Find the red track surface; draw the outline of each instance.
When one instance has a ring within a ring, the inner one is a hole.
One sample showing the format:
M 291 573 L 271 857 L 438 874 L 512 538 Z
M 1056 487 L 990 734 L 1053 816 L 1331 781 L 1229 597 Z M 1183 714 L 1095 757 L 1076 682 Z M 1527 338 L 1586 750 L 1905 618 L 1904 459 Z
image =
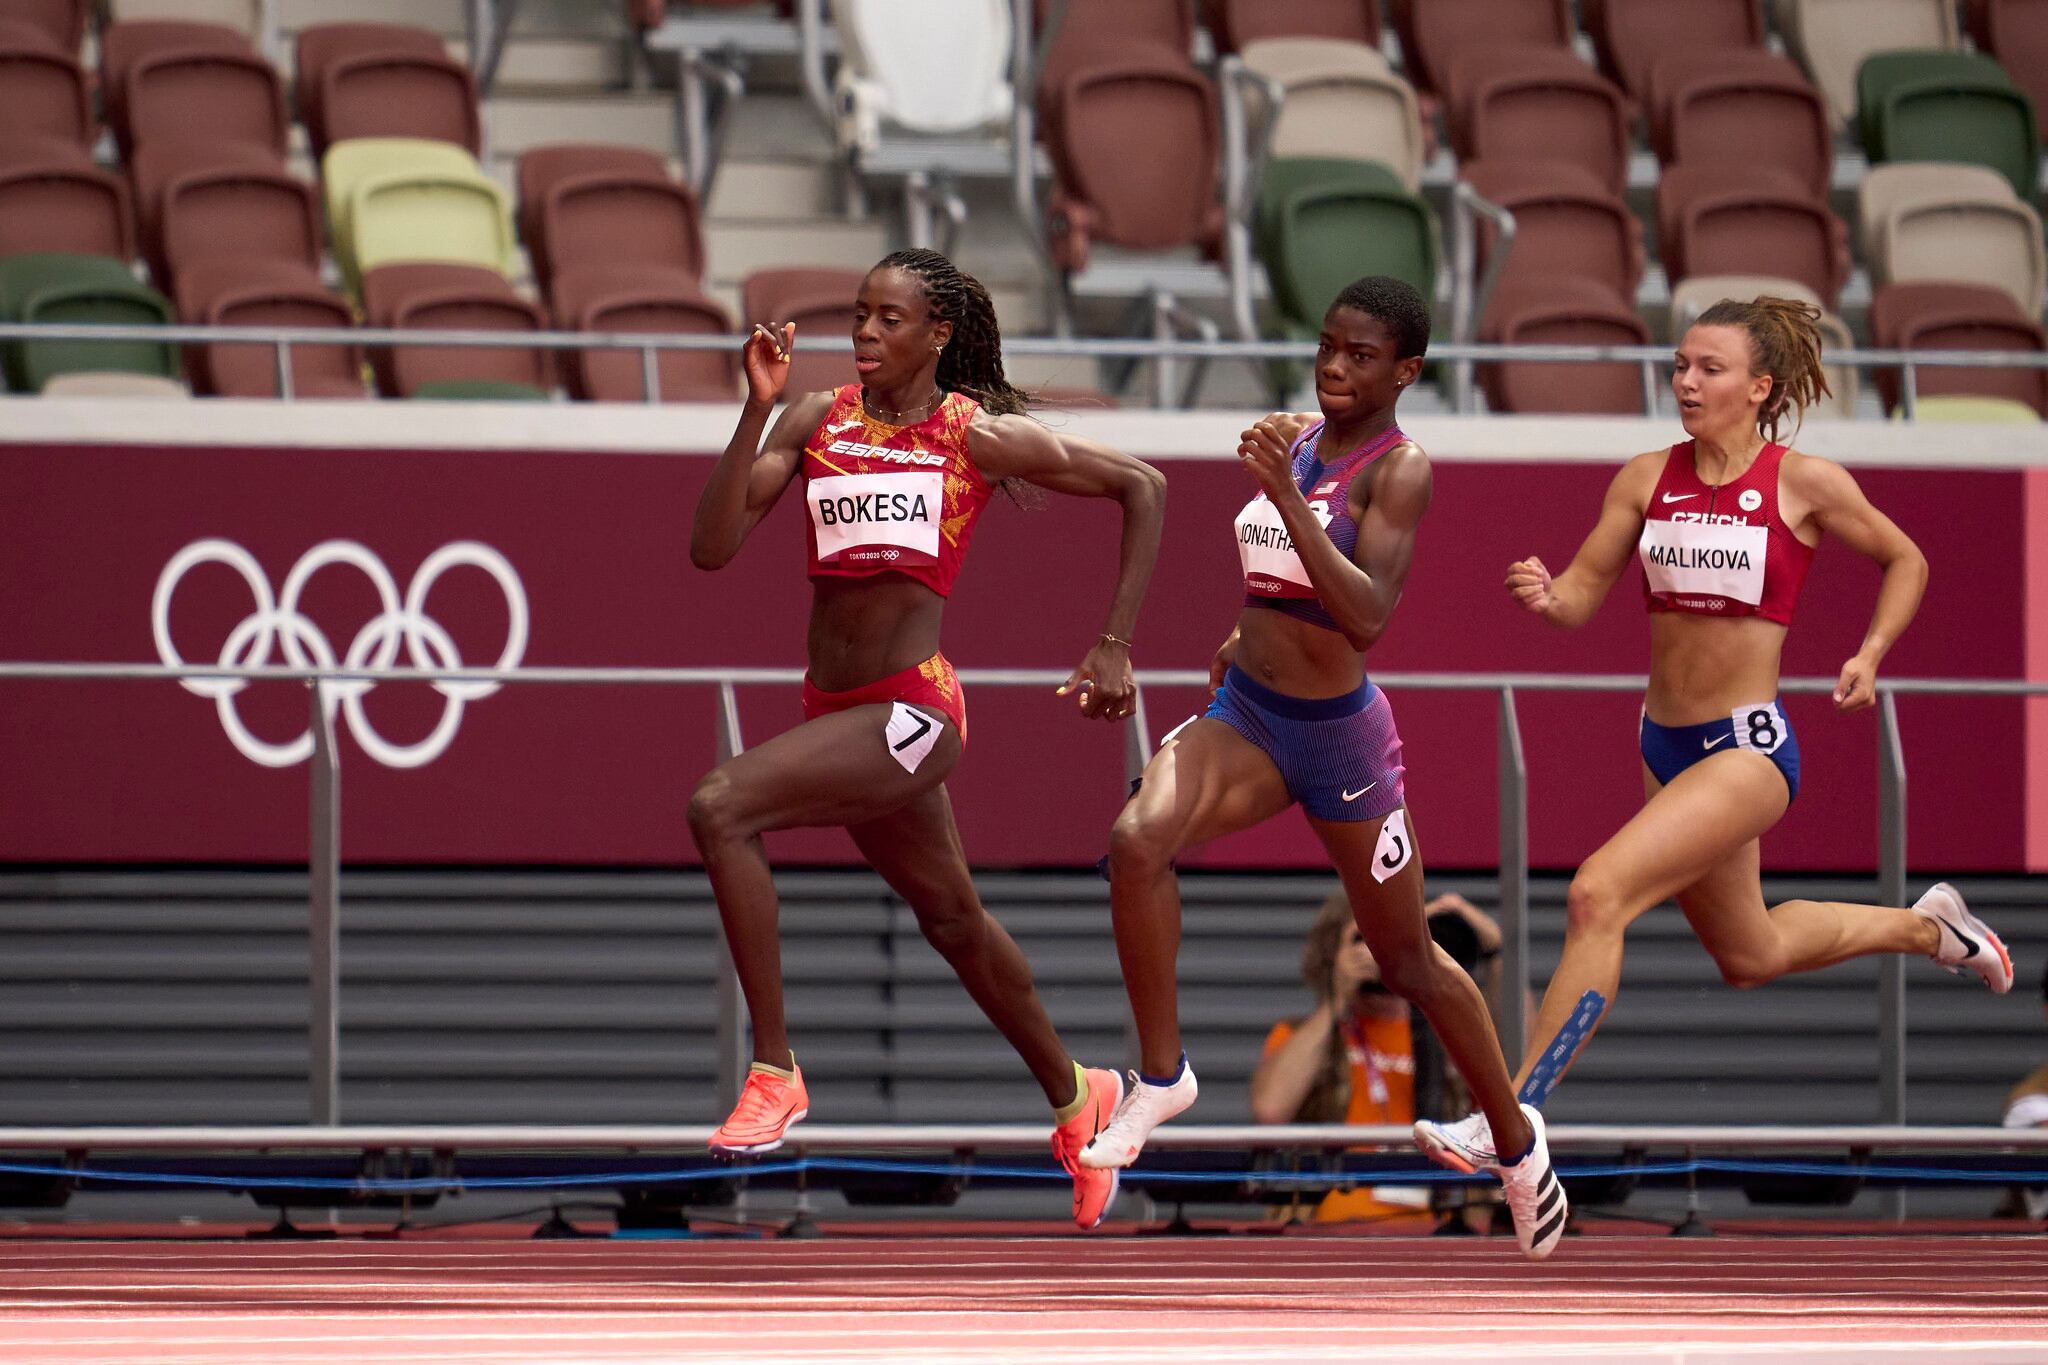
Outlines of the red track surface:
M 437 1239 L 280 1243 L 0 1239 L 0 1360 L 9 1365 L 257 1362 L 818 1361 L 1056 1361 L 1066 1365 L 1170 1359 L 1178 1365 L 1230 1360 L 1744 1361 L 2048 1362 L 2048 1237 L 1573 1237 L 1546 1263 L 1525 1263 L 1506 1239 L 834 1236 L 822 1241 L 529 1242 Z

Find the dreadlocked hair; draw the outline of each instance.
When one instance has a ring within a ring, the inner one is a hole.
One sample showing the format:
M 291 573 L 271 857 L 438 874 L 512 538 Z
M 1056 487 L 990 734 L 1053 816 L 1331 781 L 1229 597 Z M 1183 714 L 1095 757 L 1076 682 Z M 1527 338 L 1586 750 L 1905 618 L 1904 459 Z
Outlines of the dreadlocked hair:
M 957 268 L 946 256 L 928 249 L 912 248 L 894 252 L 878 263 L 875 269 L 896 268 L 917 277 L 934 317 L 952 324 L 953 332 L 939 359 L 935 381 L 945 390 L 963 393 L 975 400 L 985 411 L 999 415 L 1026 413 L 1030 396 L 1010 383 L 1004 374 L 999 327 L 990 296 L 981 282 Z
M 1293 1119 L 1298 1123 L 1337 1123 L 1345 1121 L 1351 1097 L 1351 1065 L 1342 1027 L 1333 1026 L 1314 1080 Z M 1320 1000 L 1329 990 L 1334 966 L 1342 947 L 1345 930 L 1354 917 L 1347 895 L 1340 889 L 1324 902 L 1309 932 L 1302 957 L 1302 979 Z
M 1723 299 L 1708 307 L 1696 320 L 1694 326 L 1722 325 L 1740 328 L 1749 336 L 1752 373 L 1769 376 L 1772 386 L 1757 413 L 1757 428 L 1767 441 L 1778 443 L 1780 425 L 1788 410 L 1792 412 L 1794 437 L 1803 421 L 1804 410 L 1831 392 L 1822 365 L 1821 311 L 1811 303 L 1780 297 L 1764 296 L 1748 301 Z

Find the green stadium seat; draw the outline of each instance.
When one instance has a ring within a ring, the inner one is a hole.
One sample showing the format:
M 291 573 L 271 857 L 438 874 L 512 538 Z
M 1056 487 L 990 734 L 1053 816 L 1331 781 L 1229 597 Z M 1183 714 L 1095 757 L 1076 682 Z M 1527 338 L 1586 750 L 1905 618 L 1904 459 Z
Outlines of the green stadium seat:
M 1426 299 L 1434 299 L 1439 251 L 1436 221 L 1421 198 L 1404 188 L 1396 171 L 1378 163 L 1330 158 L 1280 158 L 1269 164 L 1262 184 L 1254 221 L 1255 243 L 1266 270 L 1275 305 L 1292 329 L 1313 334 L 1333 297 L 1345 286 L 1363 275 L 1386 274 L 1407 281 Z
M 2023 199 L 2034 197 L 2040 180 L 2040 136 L 2033 104 L 1996 62 L 1976 54 L 1948 52 L 1888 52 L 1873 54 L 1858 70 L 1859 119 L 1866 150 L 1872 161 L 1955 161 L 1989 166 L 2004 175 Z
M 0 260 L 0 320 L 27 323 L 166 325 L 175 321 L 171 305 L 162 295 L 136 281 L 124 263 L 110 258 L 64 253 L 28 253 Z M 120 372 L 180 378 L 179 350 L 173 343 L 145 341 L 97 342 L 54 340 L 13 341 L 0 348 L 0 360 L 10 387 L 20 392 L 38 392 L 55 376 L 77 372 Z

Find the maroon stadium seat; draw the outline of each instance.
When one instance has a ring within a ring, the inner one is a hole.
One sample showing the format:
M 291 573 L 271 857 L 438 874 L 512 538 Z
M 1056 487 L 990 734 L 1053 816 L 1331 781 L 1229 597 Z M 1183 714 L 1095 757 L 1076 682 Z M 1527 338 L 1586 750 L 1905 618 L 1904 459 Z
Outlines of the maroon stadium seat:
M 1589 286 L 1601 289 L 1615 306 L 1632 307 L 1646 265 L 1642 227 L 1624 202 L 1587 169 L 1566 163 L 1533 161 L 1466 163 L 1460 174 L 1482 197 L 1511 211 L 1516 227 L 1510 254 L 1479 332 L 1481 339 L 1495 340 L 1505 318 L 1530 306 L 1561 284 L 1577 299 Z M 1482 232 L 1480 268 L 1493 248 L 1493 232 Z
M 2032 100 L 2043 140 L 2048 143 L 2048 4 L 2040 0 L 1965 0 L 1964 12 L 1977 47 L 1995 56 L 2013 80 Z
M 1543 47 L 1569 50 L 1575 33 L 1569 0 L 1392 0 L 1390 17 L 1399 36 L 1405 60 L 1404 74 L 1419 92 L 1446 94 L 1450 69 L 1462 54 L 1481 47 Z
M 603 171 L 557 179 L 547 191 L 539 212 L 544 253 L 536 253 L 535 274 L 551 298 L 553 281 L 581 266 L 645 265 L 678 272 L 693 281 L 701 279 L 704 266 L 698 203 L 694 192 L 667 177 Z
M 633 332 L 722 336 L 731 333 L 732 323 L 724 308 L 704 296 L 693 278 L 677 272 L 642 266 L 587 266 L 558 276 L 556 318 L 562 329 L 610 333 Z M 661 401 L 733 401 L 739 378 L 738 355 L 732 347 L 708 351 L 667 350 L 656 353 L 658 396 Z M 570 354 L 564 376 L 572 396 L 595 401 L 646 402 L 645 372 L 641 351 L 595 348 Z
M 99 42 L 100 87 L 107 120 L 121 147 L 126 148 L 133 142 L 126 107 L 126 81 L 137 60 L 168 52 L 205 52 L 256 57 L 256 51 L 244 33 L 222 25 L 176 21 L 145 20 L 111 24 L 101 30 Z
M 1701 167 L 1682 165 L 1666 168 L 1658 187 L 1659 244 L 1667 275 L 1674 282 L 1696 275 L 1746 274 L 1767 267 L 1770 274 L 1793 279 L 1809 287 L 1832 312 L 1849 272 L 1846 226 L 1832 214 L 1825 197 L 1811 190 L 1789 171 L 1712 163 Z
M 1479 378 L 1493 409 L 1504 412 L 1641 414 L 1644 410 L 1644 390 L 1640 364 L 1506 361 L 1480 367 Z M 1576 299 L 1560 292 L 1501 319 L 1499 340 L 1506 343 L 1546 345 L 1647 345 L 1652 341 L 1647 327 L 1632 309 L 1615 305 L 1596 287 L 1589 287 Z
M 799 339 L 850 339 L 856 302 L 864 274 L 860 271 L 813 268 L 782 268 L 756 271 L 742 283 L 743 325 L 795 322 Z M 799 349 L 795 354 L 787 390 L 792 393 L 833 389 L 857 379 L 850 352 L 811 352 Z
M 320 101 L 322 80 L 329 65 L 342 57 L 372 53 L 407 53 L 424 56 L 445 56 L 447 48 L 440 38 L 428 30 L 409 26 L 382 24 L 335 23 L 310 26 L 299 33 L 295 46 L 295 75 L 299 117 L 305 123 L 317 157 L 331 141 L 325 131 L 324 111 Z
M 78 160 L 44 160 L 27 159 L 0 169 L 0 256 L 31 252 L 64 252 L 106 256 L 129 262 L 137 253 L 127 188 L 116 174 Z
M 535 264 L 537 276 L 547 255 L 541 211 L 548 189 L 561 180 L 604 172 L 621 172 L 640 178 L 666 178 L 669 169 L 661 156 L 643 148 L 614 144 L 563 143 L 529 148 L 518 157 L 516 174 L 518 232 Z
M 1716 54 L 1696 59 L 1671 59 L 1658 64 L 1652 82 L 1652 140 L 1663 162 L 1700 165 L 1719 160 L 1749 165 L 1764 164 L 1790 171 L 1817 193 L 1825 193 L 1831 182 L 1834 156 L 1832 127 L 1825 102 L 1792 61 L 1774 54 L 1760 51 Z
M 45 35 L 58 50 L 75 56 L 80 50 L 86 27 L 88 0 L 0 0 L 0 22 L 28 26 Z
M 400 345 L 390 348 L 388 395 L 411 398 L 425 384 L 458 381 L 478 381 L 523 385 L 546 391 L 554 387 L 552 354 L 539 348 Z M 547 320 L 538 307 L 524 300 L 453 286 L 444 290 L 424 290 L 407 296 L 395 309 L 391 325 L 400 329 L 525 332 L 547 331 Z
M 1677 54 L 1718 59 L 1738 49 L 1764 50 L 1765 31 L 1761 0 L 1593 0 L 1582 0 L 1582 12 L 1603 72 L 1640 102 L 1649 103 L 1655 65 Z
M 1477 47 L 1459 53 L 1447 70 L 1446 106 L 1452 143 L 1461 159 L 1511 160 L 1516 159 L 1564 160 L 1588 167 L 1617 194 L 1626 186 L 1632 117 L 1626 98 L 1619 89 L 1564 49 L 1533 47 Z
M 274 69 L 260 57 L 245 53 L 172 51 L 139 56 L 128 69 L 124 84 L 124 157 L 137 145 L 160 140 L 236 143 L 267 147 L 280 157 L 286 153 L 288 117 L 282 82 Z
M 2048 333 L 2002 289 L 1956 281 L 1917 281 L 1887 285 L 1877 290 L 1870 305 L 1869 324 L 1878 347 L 1916 350 L 2048 351 Z M 1927 366 L 1915 369 L 1915 392 L 1920 396 L 1963 394 L 2016 399 L 2048 419 L 2048 369 L 1991 369 Z M 1882 366 L 1874 374 L 1877 390 L 1888 411 L 1900 403 L 1901 383 L 1899 371 Z
M 443 54 L 389 53 L 365 53 L 335 57 L 322 70 L 319 101 L 322 124 L 315 152 L 321 156 L 332 143 L 354 138 L 411 137 L 455 143 L 478 155 L 482 149 L 481 124 L 474 78 L 467 67 Z
M 180 291 L 180 317 L 187 322 L 211 325 L 349 329 L 353 323 L 347 301 L 321 285 L 316 274 L 285 262 L 212 262 L 186 270 Z M 188 370 L 196 392 L 228 397 L 269 398 L 278 396 L 275 350 L 266 344 L 186 346 Z M 364 397 L 361 348 L 299 344 L 289 348 L 294 396 L 310 398 Z
M 1237 52 L 1250 43 L 1264 38 L 1301 36 L 1331 38 L 1378 48 L 1381 41 L 1379 0 L 1211 0 L 1211 27 L 1221 51 Z
M 155 213 L 155 242 L 145 239 L 161 281 L 174 281 L 196 262 L 219 259 L 297 264 L 317 277 L 321 248 L 318 199 L 312 187 L 276 166 L 217 164 L 176 174 L 162 188 Z
M 89 149 L 95 134 L 85 71 L 74 57 L 56 49 L 40 31 L 13 25 L 0 33 L 0 138 L 41 137 L 60 138 Z

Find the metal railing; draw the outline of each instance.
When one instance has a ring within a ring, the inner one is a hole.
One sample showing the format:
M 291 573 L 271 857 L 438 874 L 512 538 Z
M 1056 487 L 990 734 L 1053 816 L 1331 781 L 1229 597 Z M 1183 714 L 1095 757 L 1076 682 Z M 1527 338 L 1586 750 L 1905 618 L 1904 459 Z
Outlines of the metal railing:
M 257 326 L 0 323 L 0 341 L 146 342 L 162 344 L 265 345 L 273 350 L 281 398 L 293 398 L 290 350 L 292 346 L 508 348 L 557 351 L 631 350 L 640 354 L 644 400 L 660 402 L 658 358 L 665 351 L 737 352 L 747 335 L 546 331 L 540 332 Z M 1046 336 L 1005 338 L 1004 351 L 1009 355 L 1132 360 L 1273 360 L 1312 361 L 1317 351 L 1314 342 L 1160 337 L 1090 338 Z M 1492 362 L 1631 363 L 1642 368 L 1647 414 L 1661 386 L 1657 372 L 1672 360 L 1669 346 L 1583 346 L 1445 342 L 1431 344 L 1429 358 L 1463 365 Z M 1900 369 L 1902 414 L 1910 419 L 1915 413 L 1918 370 L 1925 368 L 2003 368 L 2048 369 L 2048 352 L 1937 351 L 1855 348 L 1828 352 L 1826 363 L 1859 369 Z M 852 341 L 844 337 L 799 337 L 798 350 L 850 354 Z M 1461 396 L 1459 411 L 1469 411 L 1470 391 Z
M 745 685 L 800 685 L 805 673 L 794 668 L 391 668 L 0 662 L 0 682 L 15 679 L 181 681 L 215 680 L 296 681 L 307 684 L 313 741 L 309 777 L 309 1112 L 314 1126 L 339 1124 L 338 1043 L 340 872 L 340 767 L 332 718 L 345 685 L 388 682 L 587 685 L 711 686 L 719 690 L 714 722 L 720 762 L 741 753 L 744 747 L 736 688 Z M 1499 898 L 1504 980 L 1528 981 L 1528 771 L 1516 706 L 1518 692 L 1642 692 L 1644 676 L 1420 672 L 1375 674 L 1376 683 L 1402 691 L 1492 692 L 1497 698 Z M 1878 682 L 1878 897 L 1883 904 L 1906 904 L 1906 766 L 1895 707 L 1900 695 L 2048 696 L 2048 681 L 1896 679 Z M 1903 958 L 1884 957 L 1879 974 L 1879 1119 L 1901 1125 L 1905 1112 L 1905 1010 Z M 748 1064 L 749 1042 L 736 978 L 721 938 L 717 1045 L 720 1099 L 734 1102 Z M 1152 755 L 1142 689 L 1149 687 L 1207 688 L 1210 676 L 1197 670 L 1145 670 L 1137 674 L 1140 691 L 1132 722 L 1125 730 L 1126 776 L 1139 775 Z M 1063 671 L 1036 669 L 962 669 L 963 684 L 1002 687 L 1054 687 L 1067 679 Z M 1506 1056 L 1522 1056 L 1527 1039 L 1518 991 L 1508 990 L 1495 1002 L 1496 1026 Z M 1823 678 L 1788 678 L 1779 685 L 1781 694 L 1831 694 L 1836 682 Z

